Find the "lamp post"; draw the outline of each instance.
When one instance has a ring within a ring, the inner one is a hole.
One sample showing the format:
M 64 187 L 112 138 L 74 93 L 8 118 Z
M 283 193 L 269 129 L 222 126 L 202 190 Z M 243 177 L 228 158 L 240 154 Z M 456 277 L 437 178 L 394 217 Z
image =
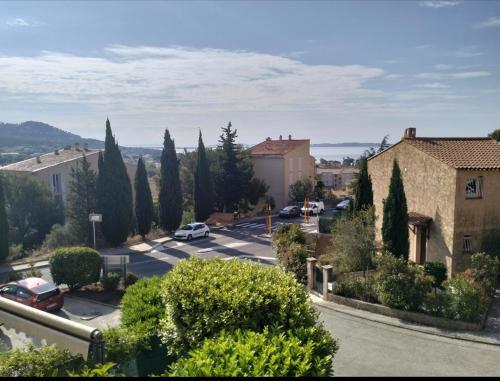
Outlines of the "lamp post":
M 89 215 L 89 221 L 92 222 L 93 230 L 93 237 L 94 249 L 96 249 L 96 237 L 95 226 L 95 222 L 102 222 L 102 214 L 96 214 L 92 212 Z

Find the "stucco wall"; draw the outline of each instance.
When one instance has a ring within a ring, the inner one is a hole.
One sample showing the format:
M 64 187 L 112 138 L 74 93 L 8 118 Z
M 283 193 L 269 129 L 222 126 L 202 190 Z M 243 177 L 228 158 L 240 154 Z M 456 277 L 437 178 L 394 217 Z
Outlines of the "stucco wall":
M 307 142 L 284 155 L 284 175 L 285 173 L 284 185 L 285 203 L 289 203 L 290 199 L 288 195 L 290 185 L 302 179 L 307 178 L 314 180 L 315 172 L 315 165 L 314 158 L 310 156 L 310 143 Z
M 427 261 L 440 261 L 446 264 L 449 272 L 453 271 L 453 263 L 452 256 L 454 245 L 454 231 L 455 199 L 457 171 L 449 166 L 430 156 L 403 141 L 368 161 L 368 170 L 372 180 L 376 215 L 376 239 L 381 243 L 381 230 L 383 218 L 383 200 L 387 197 L 394 158 L 398 160 L 402 173 L 408 207 L 408 211 L 416 212 L 433 218 L 430 226 L 427 250 Z M 416 250 L 416 242 L 410 242 L 410 249 Z M 410 238 L 414 233 L 410 231 Z
M 284 167 L 283 158 L 279 156 L 252 156 L 252 160 L 254 168 L 254 176 L 264 181 L 269 187 L 268 194 L 274 198 L 276 206 L 276 208 L 282 208 L 286 203 L 284 191 Z

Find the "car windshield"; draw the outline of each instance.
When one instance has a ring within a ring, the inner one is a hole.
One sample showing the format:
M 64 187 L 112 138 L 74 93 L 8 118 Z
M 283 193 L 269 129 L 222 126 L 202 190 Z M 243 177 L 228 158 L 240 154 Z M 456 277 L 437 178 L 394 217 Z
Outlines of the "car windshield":
M 193 227 L 189 225 L 186 225 L 182 227 L 181 230 L 192 230 L 193 228 Z

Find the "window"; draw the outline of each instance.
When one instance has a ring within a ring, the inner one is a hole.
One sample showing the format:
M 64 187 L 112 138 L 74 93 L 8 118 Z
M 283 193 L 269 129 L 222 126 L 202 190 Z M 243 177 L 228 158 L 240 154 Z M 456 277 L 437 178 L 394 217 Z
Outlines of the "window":
M 62 189 L 61 174 L 53 174 L 52 177 L 52 190 L 54 194 L 60 194 L 62 193 Z
M 482 195 L 481 184 L 482 186 L 482 177 L 478 177 L 480 178 L 469 178 L 466 183 L 466 198 L 480 198 Z
M 472 236 L 470 235 L 464 235 L 464 239 L 463 248 L 464 252 L 470 253 L 471 251 L 472 253 Z
M 15 294 L 17 290 L 17 286 L 12 285 L 8 285 L 4 287 L 3 287 L 0 291 L 2 294 L 15 295 Z
M 16 295 L 18 297 L 26 299 L 31 297 L 31 293 L 26 290 L 22 289 L 23 288 L 18 288 Z

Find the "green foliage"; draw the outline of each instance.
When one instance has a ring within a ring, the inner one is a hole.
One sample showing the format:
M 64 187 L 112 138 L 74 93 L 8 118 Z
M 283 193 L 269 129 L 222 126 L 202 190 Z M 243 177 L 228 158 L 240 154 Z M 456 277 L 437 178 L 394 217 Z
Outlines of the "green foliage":
M 200 130 L 197 154 L 197 160 L 196 169 L 194 175 L 194 213 L 197 221 L 203 221 L 207 220 L 214 210 L 214 203 L 213 184 L 207 159 L 205 147 L 202 139 L 202 135 Z
M 470 267 L 466 272 L 471 275 L 477 283 L 483 287 L 488 296 L 493 296 L 495 293 L 497 284 L 499 269 L 499 259 L 495 257 L 490 256 L 484 253 L 477 253 L 471 256 L 471 263 Z
M 198 157 L 197 151 L 188 152 L 185 148 L 183 152 L 178 154 L 179 162 L 179 175 L 183 200 L 183 210 L 194 209 L 194 204 L 195 180 L 194 180 Z M 214 151 L 209 149 L 205 150 L 205 154 L 209 168 L 209 171 L 214 159 L 212 153 Z M 212 182 L 212 190 L 213 188 L 213 180 Z
M 42 272 L 36 268 L 35 267 L 33 263 L 30 263 L 30 267 L 29 269 L 24 271 L 22 277 L 25 278 L 33 277 L 40 278 L 42 277 Z
M 318 223 L 319 227 L 319 231 L 320 233 L 329 234 L 331 233 L 331 230 L 336 220 L 336 218 L 332 216 L 319 216 L 319 220 Z
M 99 169 L 97 181 L 97 191 L 98 209 L 103 214 L 101 227 L 104 238 L 111 246 L 117 246 L 126 241 L 129 233 L 132 227 L 133 219 L 133 209 L 132 188 L 130 180 L 119 148 L 112 133 L 109 120 L 106 120 L 106 134 L 104 155 L 100 154 L 99 161 Z
M 88 247 L 69 247 L 67 248 L 59 248 L 53 252 L 49 260 L 51 274 L 53 279 L 56 284 L 66 284 L 71 289 L 84 286 L 99 281 L 102 263 L 102 258 L 98 252 Z
M 408 219 L 408 214 L 407 205 L 402 176 L 397 160 L 394 159 L 391 179 L 389 187 L 389 193 L 387 197 L 384 201 L 383 214 L 382 237 L 385 250 L 398 257 L 408 258 L 409 248 Z
M 81 355 L 74 356 L 67 350 L 60 350 L 55 345 L 36 348 L 32 345 L 28 345 L 25 349 L 13 349 L 0 353 L 0 377 L 63 377 L 67 375 L 67 372 L 78 371 L 83 366 L 84 361 Z
M 249 331 L 237 330 L 233 333 L 223 331 L 215 338 L 205 340 L 200 347 L 190 352 L 187 357 L 181 359 L 170 368 L 169 376 L 212 377 L 251 377 L 290 377 L 311 376 L 324 377 L 332 375 L 332 360 L 337 348 L 336 344 L 333 340 L 329 339 L 329 356 L 319 357 L 317 353 L 318 344 L 313 339 L 303 339 L 294 335 L 293 331 L 282 333 L 265 329 L 262 333 Z
M 112 327 L 102 332 L 105 346 L 105 360 L 108 362 L 112 362 L 118 364 L 125 364 L 136 356 L 141 350 L 150 349 L 149 338 L 145 332 L 131 328 L 119 327 L 121 328 Z
M 231 122 L 229 122 L 227 127 L 222 127 L 222 133 L 219 140 L 221 144 L 220 148 L 222 152 L 221 161 L 221 165 L 223 172 L 223 176 L 221 176 L 218 190 L 222 197 L 224 209 L 225 212 L 233 212 L 241 199 L 244 191 L 242 182 L 241 181 L 241 174 L 238 167 L 241 158 L 239 155 L 239 149 L 236 144 L 237 130 L 232 130 Z
M 75 230 L 71 228 L 71 225 L 63 225 L 56 224 L 52 226 L 50 232 L 46 236 L 42 246 L 46 249 L 51 250 L 61 247 L 67 247 L 72 246 L 82 241 L 75 236 Z M 88 221 L 88 214 L 87 219 Z
M 352 207 L 351 212 L 358 212 L 364 209 L 370 208 L 373 204 L 373 194 L 371 177 L 369 176 L 367 166 L 367 161 L 366 157 L 361 157 L 359 163 L 359 174 L 356 182 L 354 202 L 351 203 Z
M 416 311 L 420 308 L 427 293 L 431 291 L 432 287 L 432 278 L 424 274 L 423 270 L 414 263 L 408 261 L 403 258 L 398 258 L 386 253 L 379 258 L 377 258 L 378 268 L 376 292 L 377 296 L 381 303 L 390 307 L 405 310 Z
M 64 224 L 64 215 L 62 202 L 60 197 L 54 197 L 47 186 L 32 176 L 17 174 L 9 174 L 4 176 L 5 194 L 7 202 L 7 209 L 8 223 L 10 228 L 11 240 L 14 243 L 21 243 L 24 249 L 29 248 L 41 243 L 54 224 Z
M 281 267 L 286 271 L 292 272 L 300 283 L 305 284 L 307 283 L 307 269 L 306 258 L 308 257 L 306 244 L 305 235 L 299 225 L 295 224 L 281 224 L 273 233 L 272 240 L 272 244 Z
M 119 273 L 111 272 L 110 272 L 101 280 L 102 286 L 103 284 L 104 289 L 109 291 L 116 290 L 119 284 L 121 277 Z
M 441 287 L 442 283 L 447 279 L 447 269 L 445 264 L 441 262 L 424 262 L 424 270 L 425 274 L 433 277 L 433 288 Z
M 497 129 L 493 131 L 488 135 L 489 138 L 494 139 L 497 141 L 500 141 L 500 129 Z
M 310 200 L 315 197 L 314 189 L 314 185 L 312 180 L 308 179 L 301 179 L 290 185 L 289 190 L 289 195 L 290 199 L 296 202 L 304 202 L 305 198 L 307 198 Z
M 133 273 L 131 272 L 127 272 L 126 274 L 125 281 L 125 283 L 124 281 L 126 287 L 130 286 L 134 284 L 138 281 L 139 278 Z
M 68 371 L 67 374 L 70 377 L 116 377 L 117 375 L 114 368 L 117 365 L 114 363 L 106 363 L 104 364 L 98 364 L 93 367 L 89 367 L 89 365 L 84 365 L 82 369 L 78 372 L 72 371 Z
M 486 313 L 489 304 L 489 300 L 485 291 L 480 284 L 476 283 L 472 277 L 465 273 L 461 273 L 455 275 L 444 284 L 446 290 L 449 296 L 449 306 L 446 314 L 448 318 L 469 321 L 477 321 Z
M 450 309 L 450 295 L 446 292 L 431 292 L 425 296 L 422 308 L 425 312 L 431 315 L 439 317 L 447 317 Z
M 374 210 L 371 208 L 366 210 L 362 210 L 352 215 L 345 215 L 338 220 L 332 229 L 332 246 L 328 252 L 319 258 L 321 265 L 329 264 L 333 266 L 335 273 L 339 273 L 359 271 L 364 271 L 373 268 L 373 264 L 372 259 L 375 251 L 374 240 L 375 242 Z
M 153 201 L 144 162 L 141 155 L 138 161 L 134 185 L 135 185 L 135 212 L 138 232 L 143 238 L 150 232 L 153 219 Z
M 183 213 L 181 223 L 182 226 L 195 222 L 195 217 L 194 213 L 192 209 L 187 209 L 189 210 L 184 210 Z
M 9 255 L 9 227 L 7 217 L 4 192 L 3 179 L 0 174 L 0 263 L 6 262 L 5 261 Z
M 296 281 L 293 275 L 278 268 L 265 267 L 248 261 L 226 261 L 218 259 L 205 260 L 197 258 L 178 261 L 176 266 L 167 274 L 163 283 L 162 294 L 165 305 L 165 316 L 161 323 L 162 339 L 170 352 L 178 354 L 196 347 L 203 339 L 215 336 L 223 329 L 230 331 L 240 328 L 260 332 L 264 327 L 272 324 L 284 330 L 316 326 L 318 314 L 315 310 L 304 287 Z
M 163 229 L 169 232 L 173 231 L 178 228 L 181 222 L 183 209 L 181 187 L 179 176 L 179 165 L 175 149 L 175 143 L 171 138 L 168 129 L 165 129 L 164 143 L 161 160 L 160 192 L 159 195 L 160 219 L 160 224 Z
M 484 233 L 482 238 L 481 251 L 493 257 L 496 257 L 500 259 L 500 230 L 491 230 Z
M 122 313 L 121 322 L 124 327 L 136 329 L 142 331 L 149 337 L 156 335 L 159 325 L 159 321 L 163 316 L 165 312 L 165 306 L 162 300 L 161 294 L 162 286 L 162 278 L 155 276 L 150 278 L 142 278 L 127 288 L 121 302 L 121 309 Z
M 378 301 L 375 289 L 375 281 L 373 277 L 370 276 L 366 277 L 346 277 L 339 281 L 335 282 L 333 289 L 334 294 L 350 298 L 353 298 L 372 303 L 377 303 Z
M 7 259 L 8 263 L 25 257 L 26 253 L 23 248 L 22 244 L 11 244 L 9 248 L 9 254 Z
M 93 233 L 91 225 L 89 221 L 89 214 L 96 210 L 97 204 L 96 184 L 97 178 L 96 173 L 91 169 L 90 164 L 82 152 L 82 158 L 81 165 L 78 163 L 76 169 L 71 167 L 71 181 L 69 187 L 66 212 L 68 227 L 66 227 L 72 238 L 73 242 L 67 244 L 91 244 L 93 240 Z M 50 248 L 58 247 L 57 245 Z

